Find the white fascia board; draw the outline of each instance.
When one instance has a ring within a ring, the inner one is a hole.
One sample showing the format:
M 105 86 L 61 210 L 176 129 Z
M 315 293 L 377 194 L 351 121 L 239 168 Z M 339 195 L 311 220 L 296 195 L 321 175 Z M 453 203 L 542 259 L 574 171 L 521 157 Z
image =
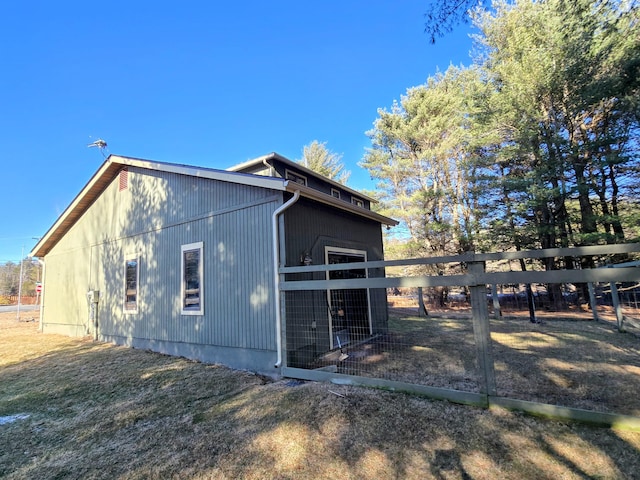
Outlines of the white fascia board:
M 363 193 L 349 187 L 334 180 L 328 178 L 312 170 L 277 153 L 274 152 L 269 154 L 262 156 L 228 168 L 227 171 L 237 171 L 252 166 L 266 162 L 273 159 L 277 160 L 310 176 L 317 177 L 337 188 L 345 191 L 356 197 L 369 201 L 371 203 L 378 203 L 378 200 L 374 199 Z
M 87 208 L 80 206 L 81 202 L 85 201 L 89 195 L 99 195 L 101 188 L 96 186 L 114 165 L 130 166 L 215 180 L 282 191 L 286 190 L 287 180 L 270 177 L 264 177 L 248 174 L 205 168 L 201 168 L 184 165 L 153 161 L 111 154 L 105 161 L 56 221 L 34 247 L 28 255 L 33 257 L 44 248 L 48 251 L 50 247 L 48 245 L 51 239 L 59 230 L 71 215 L 75 213 L 78 208 Z
M 234 183 L 272 189 L 281 191 L 285 191 L 285 180 L 271 177 L 267 177 L 215 169 L 176 164 L 124 157 L 115 157 L 113 160 L 125 165 L 166 172 Z
M 248 160 L 239 164 L 234 165 L 224 170 L 229 171 L 238 171 L 254 165 L 262 164 L 266 161 L 273 159 L 284 161 L 288 161 L 289 160 L 274 152 L 272 153 Z
M 388 226 L 397 226 L 399 222 L 391 218 L 387 217 L 365 208 L 357 206 L 327 194 L 303 185 L 298 184 L 290 181 L 287 185 L 287 191 L 292 193 L 299 189 L 302 196 L 319 202 L 354 214 L 363 217 L 367 218 Z
M 91 191 L 93 187 L 102 177 L 109 168 L 111 164 L 111 160 L 107 159 L 96 172 L 68 206 L 44 235 L 40 239 L 29 253 L 29 257 L 34 257 L 41 247 L 47 243 L 52 235 L 56 232 L 62 223 L 66 220 L 70 213 L 76 209 L 78 205 L 86 196 L 87 192 Z

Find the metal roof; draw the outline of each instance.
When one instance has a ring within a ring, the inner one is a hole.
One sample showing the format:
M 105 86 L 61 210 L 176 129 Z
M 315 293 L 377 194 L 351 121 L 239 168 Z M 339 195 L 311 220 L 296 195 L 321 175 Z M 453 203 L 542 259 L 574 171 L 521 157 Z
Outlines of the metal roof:
M 179 174 L 277 190 L 291 192 L 300 191 L 301 195 L 378 222 L 387 225 L 398 225 L 397 221 L 378 214 L 370 210 L 355 206 L 313 189 L 283 179 L 243 173 L 227 170 L 222 170 L 121 156 L 111 154 L 56 221 L 34 247 L 29 255 L 33 257 L 42 257 L 48 253 L 93 203 L 124 167 L 131 166 L 152 170 Z M 289 161 L 275 153 L 252 161 L 256 163 L 261 162 L 265 158 L 276 158 Z
M 334 186 L 360 198 L 365 199 L 372 203 L 378 203 L 377 200 L 350 188 L 345 185 L 323 176 L 301 164 L 295 162 L 274 152 L 267 155 L 235 165 L 226 169 L 226 171 L 239 171 L 259 164 L 263 164 L 268 161 L 274 159 L 279 161 L 286 165 L 296 169 L 308 175 L 317 177 L 321 176 L 324 181 Z
M 292 193 L 299 190 L 302 197 L 310 198 L 321 203 L 335 207 L 341 210 L 349 212 L 369 219 L 385 225 L 392 226 L 398 225 L 399 222 L 370 210 L 334 197 L 318 190 L 293 182 L 287 182 L 286 190 Z

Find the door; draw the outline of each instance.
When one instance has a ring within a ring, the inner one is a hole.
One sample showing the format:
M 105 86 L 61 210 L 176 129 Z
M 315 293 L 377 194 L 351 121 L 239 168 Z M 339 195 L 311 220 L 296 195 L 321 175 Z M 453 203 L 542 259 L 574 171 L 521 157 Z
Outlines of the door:
M 329 330 L 331 349 L 337 348 L 372 335 L 372 328 L 370 310 L 369 289 L 345 289 L 343 290 L 329 290 L 327 294 L 329 307 Z M 363 262 L 367 260 L 365 251 L 332 247 L 325 247 L 326 264 L 333 264 Z M 366 269 L 327 271 L 327 279 L 345 279 L 368 278 Z

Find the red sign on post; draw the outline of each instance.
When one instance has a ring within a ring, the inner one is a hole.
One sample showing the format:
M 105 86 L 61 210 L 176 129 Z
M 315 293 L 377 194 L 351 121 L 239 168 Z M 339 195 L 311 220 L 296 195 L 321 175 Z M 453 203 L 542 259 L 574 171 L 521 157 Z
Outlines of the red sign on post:
M 35 287 L 36 293 L 41 293 L 42 291 L 42 284 L 38 282 L 37 284 L 36 282 L 36 289 Z

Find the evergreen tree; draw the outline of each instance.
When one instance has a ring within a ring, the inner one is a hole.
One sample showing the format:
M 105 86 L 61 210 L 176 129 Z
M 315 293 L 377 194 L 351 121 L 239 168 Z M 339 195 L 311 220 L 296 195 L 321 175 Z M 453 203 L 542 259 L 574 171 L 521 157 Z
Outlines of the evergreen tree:
M 360 163 L 378 183 L 383 212 L 401 220 L 409 240 L 408 247 L 413 255 L 425 255 L 459 253 L 473 248 L 476 223 L 477 200 L 470 182 L 474 165 L 471 159 L 472 132 L 468 113 L 470 109 L 469 101 L 480 86 L 476 70 L 451 67 L 443 74 L 439 74 L 429 79 L 426 85 L 409 89 L 406 95 L 388 111 L 381 108 L 373 130 L 368 132 L 373 144 Z
M 475 19 L 483 34 L 481 40 L 485 47 L 484 67 L 494 90 L 484 107 L 490 114 L 483 117 L 487 129 L 500 132 L 496 150 L 495 187 L 517 207 L 511 211 L 521 232 L 528 230 L 528 234 L 520 236 L 527 247 L 548 247 L 620 242 L 625 241 L 624 220 L 620 215 L 619 204 L 629 198 L 629 188 L 638 181 L 631 174 L 638 169 L 637 140 L 638 59 L 640 52 L 636 7 L 629 5 L 621 10 L 622 2 L 611 2 L 550 0 L 545 2 L 495 3 L 493 12 L 479 11 Z M 504 218 L 494 218 L 496 223 L 504 222 Z
M 636 208 L 640 182 L 639 130 L 640 28 L 638 3 L 613 0 L 529 0 L 515 3 L 496 1 L 491 10 L 476 9 L 473 18 L 482 33 L 477 37 L 479 53 L 473 68 L 452 68 L 429 79 L 425 85 L 412 88 L 388 110 L 382 108 L 370 134 L 372 145 L 361 163 L 378 182 L 383 213 L 402 220 L 411 252 L 426 255 L 452 253 L 470 249 L 547 248 L 622 242 L 638 236 Z M 552 262 L 544 264 L 547 269 L 559 267 Z
M 328 149 L 325 142 L 319 142 L 315 140 L 303 147 L 302 157 L 297 162 L 314 171 L 326 177 L 345 185 L 351 173 L 346 170 L 342 161 L 342 155 L 335 153 Z

